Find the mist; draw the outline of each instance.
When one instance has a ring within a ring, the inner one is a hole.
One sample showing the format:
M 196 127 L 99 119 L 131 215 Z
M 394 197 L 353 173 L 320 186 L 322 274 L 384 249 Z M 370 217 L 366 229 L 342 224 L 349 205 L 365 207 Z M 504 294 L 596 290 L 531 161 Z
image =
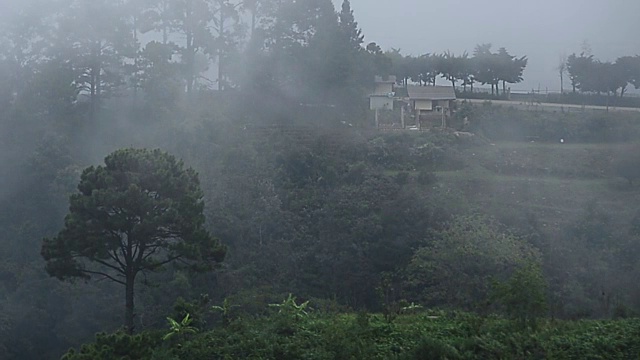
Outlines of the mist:
M 107 359 L 286 358 L 413 359 L 438 350 L 447 358 L 507 358 L 588 356 L 634 358 L 640 346 L 636 333 L 640 311 L 640 169 L 640 45 L 635 36 L 639 1 L 588 3 L 578 0 L 529 2 L 320 0 L 0 0 L 0 347 L 1 359 Z

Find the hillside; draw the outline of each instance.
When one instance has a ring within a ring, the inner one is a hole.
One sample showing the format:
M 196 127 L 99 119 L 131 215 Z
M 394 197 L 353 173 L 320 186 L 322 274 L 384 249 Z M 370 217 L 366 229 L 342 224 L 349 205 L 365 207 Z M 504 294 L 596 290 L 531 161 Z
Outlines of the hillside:
M 498 216 L 507 220 L 511 217 L 523 217 L 530 213 L 536 215 L 541 226 L 551 235 L 555 235 L 565 226 L 575 220 L 590 202 L 596 202 L 620 224 L 628 223 L 635 210 L 635 205 L 640 198 L 640 189 L 628 185 L 626 181 L 613 172 L 612 163 L 629 145 L 625 143 L 605 144 L 581 143 L 583 144 L 520 142 L 499 142 L 490 144 L 466 148 L 459 153 L 465 160 L 465 168 L 458 170 L 436 171 L 441 186 L 452 186 L 464 192 L 469 202 Z

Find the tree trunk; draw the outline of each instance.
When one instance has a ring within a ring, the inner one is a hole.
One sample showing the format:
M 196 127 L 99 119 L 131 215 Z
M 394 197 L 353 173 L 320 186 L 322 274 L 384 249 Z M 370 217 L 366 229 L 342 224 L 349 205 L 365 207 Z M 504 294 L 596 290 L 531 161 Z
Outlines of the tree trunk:
M 133 334 L 134 330 L 134 290 L 135 274 L 127 274 L 126 278 L 125 291 L 126 304 L 125 307 L 125 329 L 128 334 Z
M 101 61 L 100 57 L 101 49 L 101 42 L 96 42 L 92 44 L 91 59 L 92 63 L 90 73 L 91 82 L 90 87 L 90 101 L 91 119 L 94 121 L 98 107 L 100 101 L 101 87 L 101 75 L 100 77 L 101 69 Z
M 220 3 L 219 31 L 219 39 L 220 41 L 218 47 L 218 88 L 221 92 L 225 87 L 224 81 L 223 58 L 223 52 L 221 44 L 224 42 L 223 35 L 224 37 L 224 24 L 225 20 L 224 13 L 224 4 Z
M 194 33 L 193 29 L 189 28 L 189 23 L 194 20 L 192 19 L 194 15 L 191 6 L 191 2 L 187 2 L 185 25 L 186 29 L 186 53 L 187 57 L 186 61 L 187 65 L 187 72 L 186 76 L 187 84 L 187 92 L 189 99 L 192 93 L 195 81 L 195 64 Z
M 191 94 L 193 89 L 194 83 L 194 79 L 195 55 L 193 49 L 193 36 L 191 32 L 187 32 L 187 47 L 186 51 L 187 59 L 187 94 Z
M 252 40 L 254 37 L 255 30 L 256 24 L 256 10 L 254 7 L 251 12 L 251 33 L 250 35 Z

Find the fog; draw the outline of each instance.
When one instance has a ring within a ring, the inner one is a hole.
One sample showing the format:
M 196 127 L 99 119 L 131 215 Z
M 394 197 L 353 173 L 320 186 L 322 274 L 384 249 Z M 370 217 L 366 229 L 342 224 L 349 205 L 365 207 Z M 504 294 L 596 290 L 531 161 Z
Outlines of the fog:
M 511 327 L 477 328 L 475 325 L 513 320 L 508 305 L 495 300 L 494 293 L 520 288 L 516 302 L 529 297 L 530 283 L 520 287 L 516 275 L 535 278 L 533 291 L 539 295 L 533 316 L 555 320 L 544 325 L 554 333 L 563 333 L 564 320 L 604 321 L 640 314 L 640 98 L 626 95 L 640 87 L 640 41 L 636 39 L 640 1 L 351 0 L 351 11 L 340 12 L 343 0 L 0 0 L 0 360 L 58 360 L 70 348 L 93 342 L 96 332 L 148 334 L 134 342 L 149 356 L 143 360 L 186 358 L 193 346 L 202 345 L 201 358 L 235 358 L 260 345 L 298 339 L 302 344 L 319 324 L 347 325 L 325 331 L 333 348 L 319 353 L 327 358 L 342 350 L 334 335 L 395 334 L 393 318 L 418 314 L 424 322 L 470 312 L 479 336 L 511 334 Z M 249 330 L 257 340 L 234 355 L 220 355 Z M 558 93 L 560 59 L 575 53 L 572 72 L 564 71 L 564 93 Z M 415 345 L 394 343 L 387 358 L 415 358 L 406 352 Z M 316 358 L 298 343 L 296 355 L 255 356 L 255 359 Z M 228 339 L 210 347 L 212 329 Z M 254 331 L 254 322 L 272 325 L 268 331 Z M 474 54 L 474 47 L 491 42 L 492 47 Z M 318 315 L 318 324 L 307 327 L 304 322 Z M 457 354 L 473 354 L 474 349 L 456 348 Z M 452 345 L 482 347 L 465 340 Z M 542 94 L 511 93 L 541 89 Z M 343 316 L 326 322 L 322 316 Z
M 505 47 L 513 54 L 529 56 L 529 64 L 524 74 L 524 81 L 512 88 L 523 90 L 537 89 L 558 91 L 560 86 L 556 69 L 562 55 L 581 52 L 583 43 L 588 43 L 594 56 L 604 61 L 614 61 L 619 56 L 640 54 L 640 42 L 637 37 L 638 27 L 637 17 L 640 12 L 640 1 L 630 0 L 597 1 L 587 0 L 547 0 L 531 1 L 491 0 L 487 1 L 465 0 L 432 1 L 412 0 L 379 1 L 374 0 L 351 0 L 355 16 L 366 37 L 365 42 L 376 41 L 383 49 L 400 48 L 406 54 L 440 53 L 449 50 L 457 54 L 467 51 L 471 53 L 477 44 L 492 43 L 494 48 Z M 334 0 L 335 6 L 339 7 L 340 0 Z

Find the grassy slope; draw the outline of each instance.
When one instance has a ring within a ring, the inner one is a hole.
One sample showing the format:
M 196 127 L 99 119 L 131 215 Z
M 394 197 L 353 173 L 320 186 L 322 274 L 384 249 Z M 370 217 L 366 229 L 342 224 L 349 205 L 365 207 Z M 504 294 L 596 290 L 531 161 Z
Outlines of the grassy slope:
M 521 217 L 534 214 L 542 227 L 547 228 L 551 236 L 581 214 L 588 203 L 595 201 L 613 217 L 616 222 L 626 225 L 636 209 L 636 205 L 640 199 L 640 188 L 630 187 L 624 179 L 615 176 L 611 170 L 611 162 L 624 148 L 626 144 L 565 144 L 523 143 L 497 143 L 474 146 L 461 151 L 467 165 L 463 170 L 436 172 L 441 183 L 460 189 L 466 194 L 468 201 L 502 218 Z

